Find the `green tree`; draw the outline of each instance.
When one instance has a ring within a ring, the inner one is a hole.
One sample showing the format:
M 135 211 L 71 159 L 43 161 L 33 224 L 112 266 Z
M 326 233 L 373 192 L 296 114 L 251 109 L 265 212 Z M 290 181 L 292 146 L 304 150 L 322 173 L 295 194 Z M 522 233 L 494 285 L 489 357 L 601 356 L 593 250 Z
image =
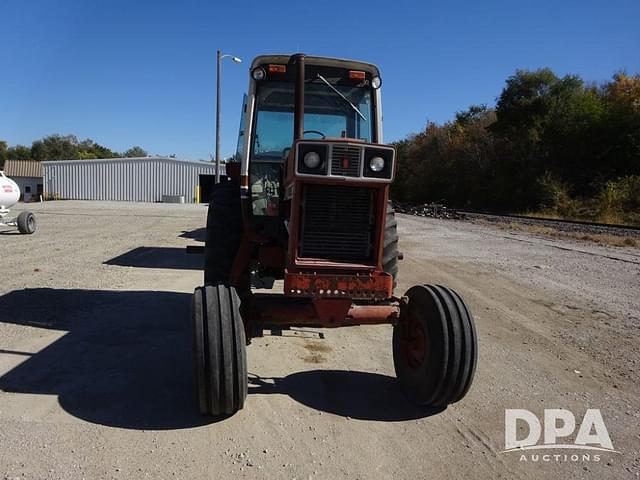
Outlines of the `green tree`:
M 595 194 L 594 186 L 599 176 L 609 176 L 608 167 L 602 163 L 602 156 L 609 143 L 603 128 L 605 104 L 595 88 L 586 88 L 581 80 L 571 77 L 565 77 L 554 85 L 550 93 L 550 104 L 539 148 L 545 153 L 544 157 L 546 162 L 543 166 L 543 170 L 554 173 L 561 181 L 567 183 L 574 194 Z
M 395 144 L 397 155 L 397 164 L 396 175 L 391 194 L 395 199 L 407 201 L 436 202 L 444 202 L 452 206 L 484 205 L 491 192 L 489 185 L 494 146 L 493 138 L 486 128 L 495 121 L 495 112 L 485 106 L 471 106 L 468 110 L 456 113 L 456 120 L 442 125 L 431 123 L 421 132 Z
M 78 139 L 73 135 L 62 136 L 57 134 L 54 134 L 32 143 L 31 152 L 33 159 L 41 161 L 81 159 Z
M 27 160 L 31 159 L 31 148 L 21 145 L 16 145 L 16 146 L 8 148 L 6 155 L 6 159 L 17 160 Z
M 516 74 L 506 79 L 506 84 L 497 101 L 496 110 L 497 119 L 491 130 L 495 133 L 515 140 L 533 142 L 539 140 L 543 124 L 547 116 L 550 105 L 550 99 L 549 95 L 551 88 L 559 79 L 548 67 L 534 71 L 517 70 Z
M 94 143 L 91 151 L 95 158 L 116 158 L 121 156 L 121 155 L 97 143 Z
M 146 151 L 139 146 L 135 146 L 124 152 L 123 156 L 128 158 L 143 157 L 147 157 L 148 155 L 147 151 Z
M 34 141 L 31 148 L 31 154 L 32 158 L 42 161 L 47 161 L 77 159 L 114 158 L 121 155 L 97 143 L 90 139 L 79 141 L 76 136 L 72 135 L 61 136 L 56 134 L 48 136 L 40 140 Z
M 640 75 L 631 76 L 624 73 L 617 73 L 610 82 L 608 82 L 602 87 L 601 92 L 605 106 L 605 112 L 602 124 L 602 138 L 606 139 L 606 145 L 600 153 L 601 165 L 607 169 L 607 176 L 604 180 L 614 179 L 627 175 L 640 175 Z
M 7 157 L 6 157 L 8 149 L 8 145 L 6 141 L 2 140 L 0 140 L 0 169 L 2 169 L 4 165 L 4 163 Z
M 547 184 L 535 181 L 547 173 L 562 182 L 575 194 L 587 193 L 597 181 L 597 177 L 604 171 L 597 169 L 601 156 L 599 152 L 608 141 L 603 136 L 602 124 L 604 109 L 602 100 L 596 89 L 585 87 L 584 83 L 578 76 L 568 75 L 560 78 L 547 68 L 534 71 L 520 70 L 506 80 L 506 85 L 498 99 L 496 110 L 497 120 L 490 128 L 497 141 L 496 171 L 499 178 L 496 183 L 496 195 L 500 204 L 506 204 L 510 201 L 513 209 L 534 208 L 549 196 L 539 186 Z

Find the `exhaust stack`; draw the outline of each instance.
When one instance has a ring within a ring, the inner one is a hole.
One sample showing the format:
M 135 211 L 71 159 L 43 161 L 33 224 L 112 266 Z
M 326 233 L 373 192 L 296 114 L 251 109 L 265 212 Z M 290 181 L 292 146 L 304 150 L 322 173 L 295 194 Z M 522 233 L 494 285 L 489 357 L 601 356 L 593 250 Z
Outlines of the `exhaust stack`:
M 298 140 L 303 138 L 304 130 L 304 101 L 305 79 L 305 55 L 301 53 L 291 56 L 291 63 L 295 64 L 296 68 L 295 98 L 294 109 L 294 140 Z

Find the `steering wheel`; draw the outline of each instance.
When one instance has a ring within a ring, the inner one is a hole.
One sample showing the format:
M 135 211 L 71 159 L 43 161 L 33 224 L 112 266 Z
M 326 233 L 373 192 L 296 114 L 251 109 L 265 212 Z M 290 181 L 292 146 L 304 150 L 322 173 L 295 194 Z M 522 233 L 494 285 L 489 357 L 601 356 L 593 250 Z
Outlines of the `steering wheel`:
M 326 137 L 326 136 L 323 132 L 316 130 L 305 130 L 303 133 L 303 135 L 309 133 L 315 134 L 320 136 L 323 139 L 327 138 Z

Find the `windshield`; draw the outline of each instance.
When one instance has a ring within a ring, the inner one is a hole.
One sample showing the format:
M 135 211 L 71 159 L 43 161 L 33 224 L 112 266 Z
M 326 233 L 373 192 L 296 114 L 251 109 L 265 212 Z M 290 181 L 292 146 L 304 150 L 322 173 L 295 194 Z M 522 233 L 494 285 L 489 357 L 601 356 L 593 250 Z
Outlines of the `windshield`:
M 340 85 L 333 85 L 345 98 L 343 98 L 319 79 L 305 85 L 305 111 L 304 120 L 305 138 L 313 138 L 346 137 L 371 142 L 373 137 L 373 112 L 370 88 Z M 282 161 L 285 149 L 291 148 L 293 140 L 294 106 L 294 83 L 288 82 L 269 81 L 260 84 L 256 96 L 256 114 L 252 153 L 252 160 Z

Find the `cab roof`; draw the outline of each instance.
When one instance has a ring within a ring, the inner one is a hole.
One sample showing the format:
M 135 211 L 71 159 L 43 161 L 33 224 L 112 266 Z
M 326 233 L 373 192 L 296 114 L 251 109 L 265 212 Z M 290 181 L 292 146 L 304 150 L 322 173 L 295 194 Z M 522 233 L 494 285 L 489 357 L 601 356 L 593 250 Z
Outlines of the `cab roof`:
M 369 73 L 373 76 L 380 76 L 379 68 L 374 64 L 353 60 L 305 55 L 305 64 L 311 65 L 324 66 L 354 70 L 361 70 Z M 273 63 L 274 64 L 288 64 L 293 54 L 269 54 L 267 55 L 261 55 L 254 58 L 251 64 L 250 71 L 261 65 Z

